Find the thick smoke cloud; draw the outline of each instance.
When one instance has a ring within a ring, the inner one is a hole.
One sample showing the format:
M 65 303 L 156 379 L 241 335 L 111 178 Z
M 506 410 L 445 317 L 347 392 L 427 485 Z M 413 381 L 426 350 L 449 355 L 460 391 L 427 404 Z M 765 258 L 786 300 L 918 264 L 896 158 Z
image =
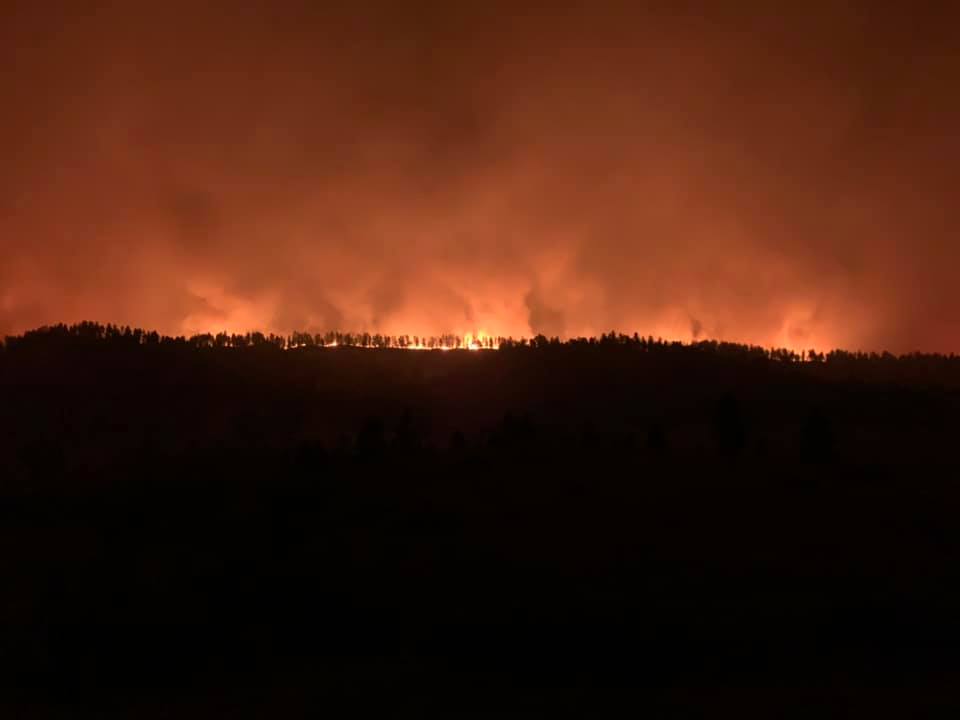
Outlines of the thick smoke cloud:
M 960 351 L 960 252 L 957 189 L 960 184 L 960 63 L 949 3 L 769 3 L 438 3 L 384 1 L 341 3 L 15 3 L 0 16 L 0 334 L 56 321 L 91 319 L 148 326 L 175 333 L 214 330 L 366 329 L 409 333 L 588 334 L 614 329 L 680 338 L 715 337 L 767 344 Z

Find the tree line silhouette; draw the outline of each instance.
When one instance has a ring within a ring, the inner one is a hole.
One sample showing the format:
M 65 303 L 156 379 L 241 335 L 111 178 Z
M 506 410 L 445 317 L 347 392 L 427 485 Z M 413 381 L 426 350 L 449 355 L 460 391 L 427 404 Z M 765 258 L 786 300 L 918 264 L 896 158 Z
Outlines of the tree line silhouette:
M 923 365 L 931 369 L 960 366 L 960 356 L 953 354 L 915 352 L 900 354 L 833 349 L 828 351 L 796 350 L 714 340 L 680 341 L 636 333 L 630 335 L 613 331 L 594 337 L 575 337 L 564 339 L 540 334 L 516 339 L 511 336 L 463 336 L 451 333 L 431 336 L 397 335 L 363 332 L 355 333 L 335 331 L 316 333 L 297 331 L 284 335 L 256 331 L 237 334 L 225 332 L 170 336 L 138 328 L 84 321 L 76 324 L 57 324 L 29 330 L 19 335 L 7 336 L 0 344 L 0 351 L 70 342 L 78 343 L 100 341 L 120 345 L 168 345 L 199 349 L 264 348 L 281 349 L 352 347 L 384 349 L 493 349 L 508 350 L 523 349 L 609 347 L 617 346 L 645 352 L 695 352 L 747 359 L 764 359 L 782 363 L 889 364 Z
M 170 336 L 137 328 L 86 321 L 71 325 L 59 324 L 26 331 L 21 336 L 7 336 L 4 343 L 8 349 L 61 341 L 99 341 L 129 345 L 163 345 L 186 346 L 198 349 L 253 348 L 267 347 L 285 350 L 289 349 L 338 346 L 387 349 L 421 348 L 426 349 L 449 349 L 473 347 L 479 349 L 492 349 L 501 344 L 512 343 L 512 339 L 495 337 L 467 338 L 452 333 L 433 336 L 405 335 L 392 335 L 364 332 L 356 333 L 333 331 L 322 333 L 295 332 L 285 335 L 258 332 L 234 333 L 202 333 L 189 336 Z

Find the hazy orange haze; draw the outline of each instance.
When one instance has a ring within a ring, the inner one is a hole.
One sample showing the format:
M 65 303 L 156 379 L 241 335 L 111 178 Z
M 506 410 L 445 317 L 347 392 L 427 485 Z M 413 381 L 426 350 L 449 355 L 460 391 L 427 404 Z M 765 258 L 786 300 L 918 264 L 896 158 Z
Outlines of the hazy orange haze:
M 95 319 L 182 333 L 203 330 L 366 330 L 396 333 L 588 334 L 613 329 L 687 339 L 704 336 L 797 347 L 838 345 L 874 349 L 960 351 L 959 76 L 956 11 L 947 3 L 772 3 L 660 2 L 600 3 L 436 2 L 32 3 L 15 1 L 0 13 L 0 335 L 51 322 Z

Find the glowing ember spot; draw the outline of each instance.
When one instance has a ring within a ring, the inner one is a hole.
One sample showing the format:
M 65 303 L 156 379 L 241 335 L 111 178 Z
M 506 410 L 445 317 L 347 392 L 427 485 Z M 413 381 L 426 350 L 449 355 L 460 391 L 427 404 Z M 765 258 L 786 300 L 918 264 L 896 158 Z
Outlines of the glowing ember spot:
M 500 340 L 482 330 L 475 333 L 467 333 L 463 336 L 447 335 L 429 338 L 416 336 L 414 340 L 407 336 L 371 336 L 367 334 L 348 334 L 337 340 L 330 340 L 326 342 L 317 342 L 317 347 L 332 348 L 339 346 L 372 349 L 393 349 L 423 351 L 443 351 L 460 350 L 475 351 L 500 349 Z M 301 346 L 290 342 L 286 348 L 291 349 Z

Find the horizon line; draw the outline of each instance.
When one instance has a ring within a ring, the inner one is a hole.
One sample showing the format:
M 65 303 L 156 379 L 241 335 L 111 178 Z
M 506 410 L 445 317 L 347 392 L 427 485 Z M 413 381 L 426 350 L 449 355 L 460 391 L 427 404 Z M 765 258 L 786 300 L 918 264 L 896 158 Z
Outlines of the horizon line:
M 293 331 L 281 334 L 256 330 L 242 332 L 212 331 L 199 333 L 170 335 L 133 326 L 85 320 L 75 323 L 46 324 L 15 334 L 0 337 L 0 347 L 15 345 L 37 336 L 63 335 L 94 340 L 124 340 L 141 345 L 177 343 L 187 344 L 198 349 L 241 349 L 263 345 L 271 345 L 283 350 L 296 350 L 305 348 L 334 349 L 341 347 L 376 350 L 445 351 L 481 351 L 526 347 L 596 345 L 642 345 L 646 347 L 721 348 L 757 353 L 761 351 L 769 358 L 802 361 L 841 357 L 891 359 L 924 357 L 954 359 L 960 357 L 956 353 L 913 351 L 906 353 L 894 353 L 887 350 L 878 351 L 852 350 L 836 347 L 824 350 L 770 346 L 713 338 L 672 339 L 635 332 L 627 333 L 614 330 L 596 335 L 563 336 L 540 333 L 525 336 L 497 335 L 484 332 L 448 333 L 428 335 L 363 331 L 353 332 L 330 330 L 323 332 Z

